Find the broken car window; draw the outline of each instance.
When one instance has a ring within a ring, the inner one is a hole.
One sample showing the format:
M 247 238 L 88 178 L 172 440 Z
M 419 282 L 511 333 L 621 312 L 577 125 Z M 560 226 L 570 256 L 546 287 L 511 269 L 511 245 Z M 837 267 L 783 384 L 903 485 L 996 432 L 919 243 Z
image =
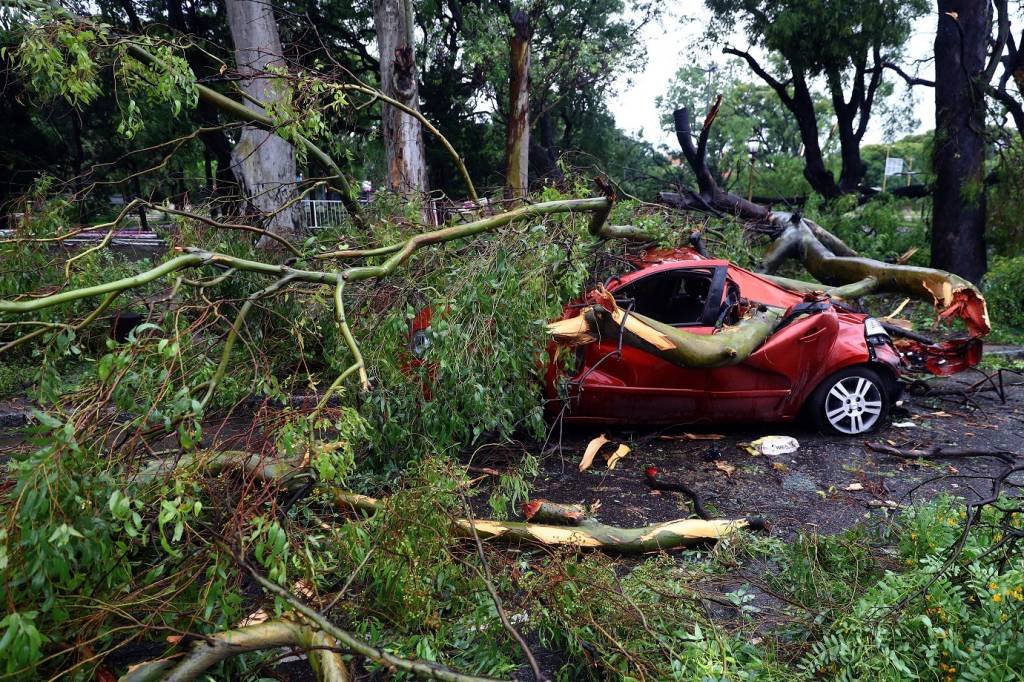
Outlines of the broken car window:
M 616 291 L 616 298 L 623 308 L 667 324 L 678 325 L 694 325 L 701 324 L 711 286 L 712 270 L 691 269 L 683 271 L 678 270 L 654 274 L 631 283 Z

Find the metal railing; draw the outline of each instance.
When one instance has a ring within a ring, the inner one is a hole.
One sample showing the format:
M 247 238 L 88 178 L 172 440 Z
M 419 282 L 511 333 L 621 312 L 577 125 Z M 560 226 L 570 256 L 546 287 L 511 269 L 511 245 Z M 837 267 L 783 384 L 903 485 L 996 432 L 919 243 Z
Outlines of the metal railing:
M 314 230 L 341 227 L 345 222 L 346 210 L 341 200 L 317 199 L 305 199 L 301 201 L 300 220 L 300 226 L 304 229 Z
M 347 212 L 342 201 L 334 199 L 304 199 L 300 201 L 299 220 L 301 229 L 314 230 L 343 227 L 346 223 Z M 427 197 L 424 215 L 427 224 L 435 227 L 452 217 L 465 219 L 465 216 L 477 216 L 479 209 L 467 207 L 466 202 L 453 202 L 449 200 L 442 201 Z M 370 200 L 358 199 L 360 204 L 367 205 Z M 488 205 L 485 198 L 483 204 Z

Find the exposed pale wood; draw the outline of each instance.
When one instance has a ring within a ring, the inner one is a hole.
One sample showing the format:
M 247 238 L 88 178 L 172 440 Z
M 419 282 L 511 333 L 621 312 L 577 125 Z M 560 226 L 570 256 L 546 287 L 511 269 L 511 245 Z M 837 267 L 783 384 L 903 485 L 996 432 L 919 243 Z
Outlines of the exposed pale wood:
M 528 170 L 530 130 L 529 121 L 529 78 L 531 57 L 530 52 L 531 27 L 529 16 L 522 9 L 518 9 L 512 15 L 511 20 L 513 31 L 510 40 L 509 79 L 509 111 L 506 135 L 506 197 L 511 198 L 524 198 L 528 191 Z

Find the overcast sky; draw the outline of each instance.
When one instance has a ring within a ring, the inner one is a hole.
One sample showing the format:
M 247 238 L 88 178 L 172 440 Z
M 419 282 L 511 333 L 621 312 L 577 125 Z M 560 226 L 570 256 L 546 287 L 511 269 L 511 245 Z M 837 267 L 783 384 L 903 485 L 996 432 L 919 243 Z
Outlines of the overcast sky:
M 696 0 L 687 0 L 688 20 L 667 14 L 659 23 L 647 25 L 641 32 L 648 51 L 647 67 L 641 72 L 623 75 L 617 83 L 617 94 L 610 102 L 610 107 L 620 129 L 658 145 L 664 144 L 674 151 L 677 145 L 673 135 L 661 129 L 655 98 L 664 95 L 677 69 L 684 64 L 696 64 L 704 68 L 726 60 L 720 49 L 708 50 L 698 47 L 697 42 L 709 20 L 708 11 Z M 930 79 L 933 75 L 932 55 L 936 20 L 932 13 L 916 21 L 904 61 L 907 71 Z M 932 89 L 919 87 L 914 90 L 914 116 L 920 123 L 917 132 L 934 128 L 934 109 Z M 883 141 L 879 121 L 873 119 L 865 136 L 865 144 Z M 896 79 L 897 97 L 906 91 L 897 75 L 889 73 L 886 77 Z M 733 42 L 738 47 L 747 47 L 744 37 L 736 34 Z M 912 60 L 928 60 L 917 67 Z

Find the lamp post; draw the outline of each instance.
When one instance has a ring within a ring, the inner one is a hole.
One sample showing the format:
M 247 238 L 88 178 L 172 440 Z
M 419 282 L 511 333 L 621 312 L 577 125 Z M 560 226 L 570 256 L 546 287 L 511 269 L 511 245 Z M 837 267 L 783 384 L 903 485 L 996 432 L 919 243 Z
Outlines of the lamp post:
M 753 170 L 756 157 L 760 153 L 762 144 L 760 136 L 756 135 L 747 140 L 747 149 L 749 153 L 748 178 L 748 185 L 747 200 L 752 202 Z

